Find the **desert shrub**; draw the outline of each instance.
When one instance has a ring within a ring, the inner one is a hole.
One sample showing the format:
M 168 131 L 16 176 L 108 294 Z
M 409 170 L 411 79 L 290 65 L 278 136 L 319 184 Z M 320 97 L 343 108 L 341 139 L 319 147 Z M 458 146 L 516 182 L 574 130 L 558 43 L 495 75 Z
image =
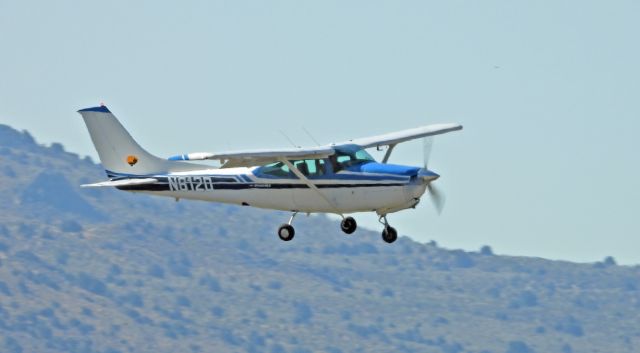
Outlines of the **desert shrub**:
M 184 254 L 178 254 L 180 255 L 173 256 L 168 260 L 168 264 L 169 270 L 172 274 L 185 277 L 191 277 L 191 272 L 192 264 L 188 256 Z
M 160 265 L 156 264 L 152 264 L 147 270 L 147 274 L 153 277 L 160 278 L 164 278 L 165 274 L 165 272 L 163 268 Z
M 296 324 L 308 324 L 313 316 L 313 312 L 310 306 L 303 302 L 295 302 L 294 305 L 294 317 L 293 322 Z
M 191 301 L 187 297 L 183 295 L 179 295 L 176 299 L 176 305 L 183 307 L 191 307 Z
M 258 318 L 260 320 L 266 320 L 268 317 L 264 310 L 260 309 L 258 309 L 255 314 L 256 318 Z
M 23 349 L 21 345 L 19 344 L 17 340 L 11 337 L 6 337 L 4 340 L 4 346 L 6 350 L 5 352 L 10 353 L 23 353 Z
M 529 290 L 524 290 L 526 291 L 519 292 L 511 301 L 509 305 L 510 308 L 533 307 L 538 305 L 538 298 L 535 293 Z
M 103 296 L 109 296 L 109 293 L 107 285 L 97 278 L 85 272 L 81 272 L 76 276 L 74 281 L 77 286 L 92 293 Z
M 70 233 L 75 233 L 80 232 L 84 229 L 83 228 L 81 224 L 74 220 L 66 220 L 61 223 L 60 228 L 63 232 Z
M 142 297 L 137 293 L 133 292 L 131 292 L 119 297 L 117 302 L 121 305 L 130 305 L 135 307 L 140 308 L 144 307 L 144 301 Z
M 224 342 L 230 345 L 238 346 L 242 344 L 243 340 L 239 337 L 234 334 L 230 329 L 229 329 L 224 328 L 221 332 L 221 337 Z
M 23 236 L 27 238 L 30 238 L 35 235 L 35 226 L 24 223 L 20 223 L 18 227 L 18 233 Z
M 122 270 L 120 266 L 116 264 L 112 264 L 109 269 L 108 275 L 111 276 L 117 276 L 122 274 Z
M 12 292 L 10 291 L 9 287 L 4 281 L 0 281 L 0 294 L 2 294 L 8 297 L 12 296 Z
M 493 251 L 491 247 L 487 245 L 483 245 L 480 250 L 480 254 L 481 254 L 485 256 L 492 256 L 494 255 Z
M 220 292 L 222 288 L 221 287 L 219 281 L 214 277 L 209 274 L 206 274 L 199 279 L 199 285 L 206 286 L 210 291 L 215 292 Z
M 467 252 L 460 250 L 454 250 L 456 251 L 452 251 L 452 265 L 456 267 L 467 268 L 473 267 L 475 265 L 475 261 L 473 259 Z
M 535 351 L 531 348 L 524 342 L 520 341 L 512 341 L 508 343 L 508 347 L 506 351 L 506 353 L 534 353 Z
M 373 325 L 366 325 L 368 326 L 350 323 L 347 327 L 348 330 L 363 338 L 374 337 L 381 333 L 380 329 L 377 327 Z
M 214 316 L 219 318 L 224 316 L 224 312 L 225 312 L 223 308 L 218 306 L 214 306 L 211 310 L 211 314 Z
M 579 321 L 572 316 L 567 316 L 554 325 L 554 329 L 559 332 L 565 333 L 576 337 L 580 337 L 584 335 L 584 331 Z

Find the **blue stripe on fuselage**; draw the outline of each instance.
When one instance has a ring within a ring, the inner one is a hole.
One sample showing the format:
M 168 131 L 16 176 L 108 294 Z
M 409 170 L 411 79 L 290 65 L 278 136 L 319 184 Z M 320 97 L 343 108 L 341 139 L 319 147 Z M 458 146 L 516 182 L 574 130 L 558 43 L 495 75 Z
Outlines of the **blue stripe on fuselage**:
M 420 169 L 419 167 L 406 166 L 402 165 L 389 164 L 373 162 L 369 162 L 353 166 L 347 168 L 347 170 L 355 172 L 368 173 L 386 174 L 398 176 L 412 176 L 417 175 Z
M 187 178 L 196 177 L 201 177 L 212 178 L 213 183 L 267 184 L 278 185 L 275 181 L 291 181 L 287 183 L 282 183 L 282 185 L 306 185 L 297 179 L 287 178 L 260 178 L 257 180 L 252 180 L 248 175 L 210 174 L 147 174 L 139 175 L 135 174 L 119 173 L 105 170 L 108 177 L 114 180 L 124 179 L 151 178 L 165 179 L 162 181 L 167 182 L 169 178 L 183 177 Z M 363 173 L 351 174 L 338 173 L 329 175 L 309 177 L 310 180 L 314 180 L 326 182 L 334 180 L 338 182 L 352 182 L 341 184 L 315 184 L 319 187 L 327 187 L 330 185 L 340 185 L 335 187 L 358 186 L 362 184 L 354 184 L 354 182 L 363 182 L 362 186 L 382 186 L 388 184 L 398 185 L 410 181 L 409 177 L 393 175 L 367 175 Z

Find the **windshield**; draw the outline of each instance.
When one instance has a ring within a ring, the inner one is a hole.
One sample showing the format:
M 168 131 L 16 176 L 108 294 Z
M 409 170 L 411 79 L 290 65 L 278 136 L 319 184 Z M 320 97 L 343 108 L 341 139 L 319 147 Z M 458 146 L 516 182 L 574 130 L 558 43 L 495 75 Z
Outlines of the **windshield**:
M 363 149 L 340 149 L 336 151 L 335 159 L 336 157 L 337 170 L 344 169 L 351 166 L 372 162 L 376 161 L 370 154 Z

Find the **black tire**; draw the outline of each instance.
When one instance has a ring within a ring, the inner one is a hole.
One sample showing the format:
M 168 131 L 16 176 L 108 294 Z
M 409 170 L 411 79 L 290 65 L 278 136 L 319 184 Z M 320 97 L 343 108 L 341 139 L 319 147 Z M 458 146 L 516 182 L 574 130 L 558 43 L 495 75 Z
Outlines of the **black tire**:
M 288 241 L 292 240 L 295 234 L 295 230 L 294 229 L 291 225 L 287 224 L 283 224 L 279 227 L 278 231 L 278 235 L 280 239 L 284 241 Z
M 385 242 L 390 243 L 394 243 L 397 239 L 397 233 L 396 229 L 390 226 L 386 226 L 382 233 L 382 238 Z
M 354 218 L 352 217 L 345 217 L 341 222 L 341 229 L 344 233 L 348 234 L 352 234 L 357 228 L 357 224 Z

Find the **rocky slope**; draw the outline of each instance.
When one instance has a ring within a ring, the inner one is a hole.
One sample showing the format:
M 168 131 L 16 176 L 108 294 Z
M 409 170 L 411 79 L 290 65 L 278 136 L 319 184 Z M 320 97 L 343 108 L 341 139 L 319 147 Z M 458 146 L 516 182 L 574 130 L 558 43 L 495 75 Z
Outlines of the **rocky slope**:
M 359 230 L 349 237 L 340 232 L 338 223 L 322 216 L 302 217 L 296 220 L 297 237 L 287 244 L 276 237 L 275 228 L 287 218 L 287 214 L 232 206 L 165 199 L 110 190 L 82 190 L 77 185 L 106 179 L 99 165 L 64 150 L 63 145 L 39 146 L 29 134 L 0 124 L 0 351 L 7 352 L 382 352 L 502 353 L 559 352 L 640 352 L 640 268 L 616 265 L 612 260 L 594 264 L 579 264 L 534 258 L 494 256 L 488 247 L 477 253 L 443 249 L 434 244 L 421 244 L 404 237 L 391 245 L 382 242 L 377 231 Z

